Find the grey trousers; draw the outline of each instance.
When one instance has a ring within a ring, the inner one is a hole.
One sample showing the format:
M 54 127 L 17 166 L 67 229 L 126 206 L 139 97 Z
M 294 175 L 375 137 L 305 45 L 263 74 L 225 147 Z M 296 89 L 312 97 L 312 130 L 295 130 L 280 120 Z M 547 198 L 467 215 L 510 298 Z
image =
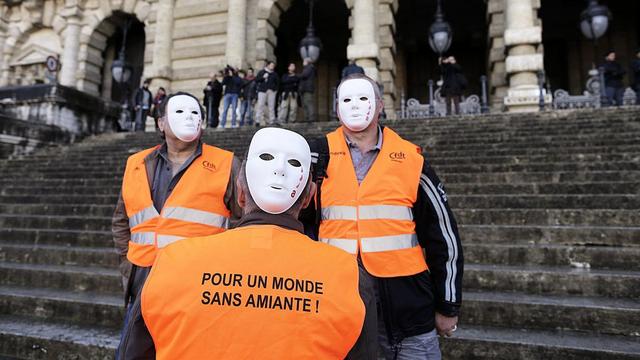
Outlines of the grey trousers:
M 255 120 L 257 124 L 265 124 L 264 117 L 265 113 L 264 111 L 265 105 L 268 106 L 268 112 L 269 118 L 267 124 L 273 124 L 276 120 L 275 112 L 276 100 L 276 91 L 272 90 L 268 90 L 265 92 L 259 92 L 258 95 L 257 106 L 256 104 Z
M 313 122 L 317 121 L 316 116 L 315 93 L 308 92 L 304 92 L 302 95 L 302 103 L 305 116 L 305 122 Z

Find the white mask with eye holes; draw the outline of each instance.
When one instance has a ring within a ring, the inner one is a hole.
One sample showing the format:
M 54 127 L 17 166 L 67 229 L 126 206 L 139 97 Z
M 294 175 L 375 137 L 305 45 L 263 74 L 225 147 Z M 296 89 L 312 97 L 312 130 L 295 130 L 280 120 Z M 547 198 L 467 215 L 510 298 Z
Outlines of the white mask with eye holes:
M 246 165 L 246 178 L 250 194 L 258 207 L 269 214 L 280 214 L 286 211 L 298 200 L 308 181 L 311 161 L 310 149 L 306 140 L 300 135 L 292 131 L 278 128 L 263 128 L 256 132 L 251 141 L 249 148 Z
M 375 115 L 376 109 L 376 102 L 375 93 L 372 84 L 368 81 L 364 79 L 352 79 L 344 82 L 340 85 L 338 96 L 338 112 L 340 119 L 344 126 L 353 131 L 358 132 L 367 128 L 371 123 Z
M 191 142 L 198 138 L 201 130 L 202 119 L 201 110 L 198 101 L 192 97 L 187 95 L 178 95 L 170 98 L 167 107 L 167 117 L 170 128 L 178 139 L 185 142 Z

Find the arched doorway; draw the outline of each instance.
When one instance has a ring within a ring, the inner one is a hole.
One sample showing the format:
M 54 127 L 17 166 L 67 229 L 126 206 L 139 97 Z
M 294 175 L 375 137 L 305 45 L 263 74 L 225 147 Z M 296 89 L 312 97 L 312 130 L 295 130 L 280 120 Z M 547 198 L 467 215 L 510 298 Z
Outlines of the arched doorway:
M 395 81 L 399 99 L 402 92 L 406 98 L 415 98 L 425 104 L 428 100 L 428 79 L 436 81 L 440 78 L 440 73 L 437 54 L 432 51 L 428 43 L 428 34 L 436 9 L 436 0 L 399 0 L 399 7 L 395 17 L 395 21 L 397 29 L 395 36 L 396 50 L 396 76 Z M 488 30 L 486 16 L 486 2 L 481 0 L 451 0 L 442 2 L 445 19 L 451 26 L 453 30 L 453 40 L 448 54 L 453 55 L 461 66 L 469 84 L 465 94 L 480 94 L 481 90 L 480 76 L 486 74 L 487 68 L 487 36 Z
M 105 99 L 121 102 L 124 94 L 131 96 L 133 92 L 140 84 L 144 66 L 145 34 L 144 24 L 137 19 L 134 15 L 122 12 L 115 12 L 110 16 L 104 19 L 94 30 L 87 46 L 87 57 L 83 85 L 85 91 L 98 95 Z M 132 74 L 126 88 L 118 85 L 112 79 L 111 66 L 117 57 L 123 43 L 123 31 L 125 26 L 128 26 L 125 51 L 125 61 L 132 66 Z
M 584 37 L 579 28 L 580 14 L 587 6 L 587 2 L 580 0 L 542 0 L 542 6 L 540 12 L 543 28 L 544 64 L 548 85 L 552 90 L 563 89 L 575 94 L 582 94 L 589 77 L 588 73 L 595 61 L 596 65 L 603 63 L 605 52 L 611 49 L 616 50 L 617 60 L 627 71 L 624 81 L 626 87 L 634 80 L 630 75 L 629 66 L 634 57 L 640 38 L 640 3 L 636 1 L 622 1 L 600 0 L 599 4 L 607 6 L 611 13 L 611 19 L 607 32 L 598 40 L 596 44 Z
M 332 115 L 332 96 L 334 87 L 338 84 L 342 68 L 347 65 L 347 55 L 346 51 L 350 34 L 348 22 L 350 13 L 344 0 L 322 0 L 315 2 L 314 13 L 314 24 L 317 36 L 321 39 L 323 46 L 320 57 L 316 65 L 317 72 L 316 91 L 317 112 L 319 121 L 328 121 Z M 299 72 L 302 68 L 302 60 L 299 54 L 298 46 L 301 39 L 305 36 L 309 18 L 309 10 L 307 2 L 303 0 L 295 0 L 287 10 L 281 14 L 279 26 L 276 30 L 277 44 L 274 52 L 276 59 L 278 74 L 284 74 L 289 63 L 295 63 Z

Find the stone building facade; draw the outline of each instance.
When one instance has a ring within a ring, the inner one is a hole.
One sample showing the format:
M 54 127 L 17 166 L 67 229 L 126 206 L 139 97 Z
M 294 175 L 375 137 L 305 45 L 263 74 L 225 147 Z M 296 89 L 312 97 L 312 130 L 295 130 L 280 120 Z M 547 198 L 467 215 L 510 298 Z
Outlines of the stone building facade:
M 142 78 L 153 78 L 152 88 L 163 86 L 171 91 L 188 91 L 200 96 L 210 73 L 226 66 L 262 68 L 265 60 L 301 62 L 299 58 L 279 55 L 279 48 L 292 33 L 282 35 L 281 22 L 295 23 L 293 8 L 305 9 L 304 0 L 9 0 L 0 4 L 0 86 L 26 84 L 45 80 L 45 60 L 50 54 L 60 59 L 59 83 L 96 95 L 115 100 L 119 91 L 112 80 L 110 67 L 122 43 L 122 27 L 128 23 L 127 60 L 134 65 L 134 82 L 138 85 Z M 458 60 L 464 66 L 477 68 L 488 77 L 490 100 L 495 110 L 530 111 L 537 109 L 538 97 L 537 72 L 558 59 L 546 59 L 544 55 L 544 7 L 564 2 L 570 7 L 575 5 L 573 0 L 444 0 L 446 19 L 471 18 L 483 25 L 477 30 L 454 29 L 454 40 L 475 31 L 469 42 L 481 53 Z M 386 111 L 392 117 L 402 95 L 411 96 L 413 76 L 402 49 L 403 39 L 398 21 L 402 7 L 416 6 L 420 13 L 404 15 L 428 26 L 432 18 L 436 0 L 316 0 L 316 11 L 328 13 L 327 21 L 335 21 L 338 7 L 344 14 L 344 24 L 335 24 L 335 29 L 344 28 L 342 32 L 319 34 L 327 49 L 334 38 L 344 37 L 346 44 L 336 51 L 342 59 L 319 67 L 318 103 L 321 116 L 329 112 L 332 86 L 337 82 L 340 67 L 353 59 L 372 77 L 383 85 Z M 624 55 L 630 56 L 638 38 L 637 15 L 639 7 L 635 2 L 624 2 L 629 9 L 620 11 L 623 26 L 613 30 L 625 35 Z M 573 30 L 568 30 L 567 41 L 579 44 L 570 61 L 588 65 L 588 48 Z M 424 93 L 427 78 L 419 78 L 414 92 Z M 601 46 L 612 46 L 621 41 L 613 33 Z M 426 32 L 417 36 L 418 46 L 425 47 L 427 36 Z M 578 88 L 584 78 L 579 74 L 569 81 Z M 566 19 L 577 27 L 579 11 Z M 467 10 L 472 2 L 479 10 L 470 14 Z M 584 70 L 569 66 L 573 72 Z M 290 39 L 293 44 L 300 39 Z

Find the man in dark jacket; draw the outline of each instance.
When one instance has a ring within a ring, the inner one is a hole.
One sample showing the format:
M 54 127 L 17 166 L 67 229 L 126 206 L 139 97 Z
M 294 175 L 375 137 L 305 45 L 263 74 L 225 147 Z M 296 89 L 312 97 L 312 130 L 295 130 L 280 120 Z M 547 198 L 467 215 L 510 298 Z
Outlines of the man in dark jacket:
M 255 99 L 256 95 L 256 87 L 255 76 L 253 68 L 249 68 L 243 80 L 243 86 L 241 92 L 242 103 L 241 104 L 241 115 L 240 126 L 242 126 L 246 123 L 248 125 L 253 125 L 253 103 Z
M 204 90 L 204 105 L 206 109 L 207 117 L 207 127 L 214 128 L 218 126 L 219 118 L 219 108 L 222 97 L 223 87 L 220 81 L 222 77 L 222 73 L 220 70 L 219 72 L 211 74 L 211 81 L 208 82 Z
M 626 72 L 620 64 L 616 60 L 616 52 L 612 50 L 606 54 L 604 65 L 605 89 L 607 98 L 610 106 L 614 105 L 619 106 L 623 106 L 623 97 L 624 93 L 623 78 Z
M 256 114 L 256 125 L 259 126 L 265 123 L 264 118 L 264 107 L 268 105 L 268 111 L 269 117 L 268 124 L 273 124 L 276 120 L 275 105 L 276 107 L 276 96 L 279 84 L 279 78 L 275 70 L 276 64 L 272 61 L 268 61 L 266 67 L 257 74 L 256 79 L 256 83 L 258 95 Z
M 134 96 L 135 122 L 135 131 L 144 131 L 147 116 L 149 115 L 152 104 L 153 98 L 152 94 L 148 88 L 151 82 L 150 78 L 143 81 L 143 86 L 137 90 Z
M 378 315 L 367 313 L 365 320 L 367 330 L 377 327 L 380 344 L 387 359 L 440 359 L 437 334 L 450 337 L 457 328 L 457 318 L 462 298 L 463 254 L 455 219 L 449 206 L 443 185 L 425 158 L 408 149 L 412 146 L 392 131 L 379 125 L 378 120 L 383 104 L 377 83 L 364 75 L 355 74 L 343 79 L 338 88 L 338 113 L 342 127 L 311 144 L 312 155 L 318 159 L 316 174 L 327 173 L 323 181 L 319 182 L 318 197 L 301 216 L 307 233 L 353 254 L 375 290 L 373 298 L 364 296 L 362 301 L 378 303 Z M 403 174 L 393 178 L 395 189 L 373 195 L 381 204 L 370 199 L 362 206 L 360 196 L 371 196 L 371 187 L 395 174 Z M 414 230 L 394 235 L 394 227 L 378 225 L 386 223 L 396 226 L 405 226 L 409 220 L 415 225 Z M 404 192 L 414 199 L 412 204 L 401 205 L 392 193 L 398 191 Z M 356 181 L 359 189 L 356 196 L 343 189 Z M 376 257 L 377 264 L 385 264 L 384 268 L 374 267 L 372 257 Z M 376 351 L 378 344 L 375 338 L 369 352 Z M 419 261 L 423 267 L 408 268 Z M 373 220 L 378 227 L 374 233 Z M 369 235 L 361 235 L 361 228 Z M 319 224 L 326 224 L 318 231 Z
M 243 83 L 242 79 L 238 75 L 235 69 L 231 66 L 227 66 L 225 76 L 222 83 L 224 88 L 223 107 L 223 111 L 219 126 L 224 129 L 226 122 L 228 109 L 231 108 L 232 118 L 231 126 L 235 128 L 236 126 L 236 110 L 240 93 Z
M 280 104 L 278 110 L 278 120 L 281 124 L 289 122 L 293 123 L 296 121 L 297 109 L 299 76 L 295 73 L 296 67 L 294 63 L 290 63 L 288 67 L 288 73 L 282 76 L 280 86 Z
M 467 81 L 463 74 L 460 66 L 457 62 L 454 56 L 450 56 L 441 60 L 443 83 L 441 90 L 441 96 L 445 97 L 446 101 L 446 106 L 447 116 L 452 114 L 452 103 L 453 101 L 455 114 L 459 114 L 460 110 L 459 106 L 462 95 L 467 85 Z
M 302 99 L 302 104 L 305 115 L 305 122 L 316 122 L 315 89 L 315 83 L 316 71 L 313 63 L 310 58 L 303 59 L 303 68 L 302 72 L 299 76 L 298 90 Z
M 636 57 L 632 62 L 631 67 L 634 74 L 634 83 L 633 87 L 635 92 L 636 92 L 636 105 L 640 105 L 640 47 L 636 52 Z

